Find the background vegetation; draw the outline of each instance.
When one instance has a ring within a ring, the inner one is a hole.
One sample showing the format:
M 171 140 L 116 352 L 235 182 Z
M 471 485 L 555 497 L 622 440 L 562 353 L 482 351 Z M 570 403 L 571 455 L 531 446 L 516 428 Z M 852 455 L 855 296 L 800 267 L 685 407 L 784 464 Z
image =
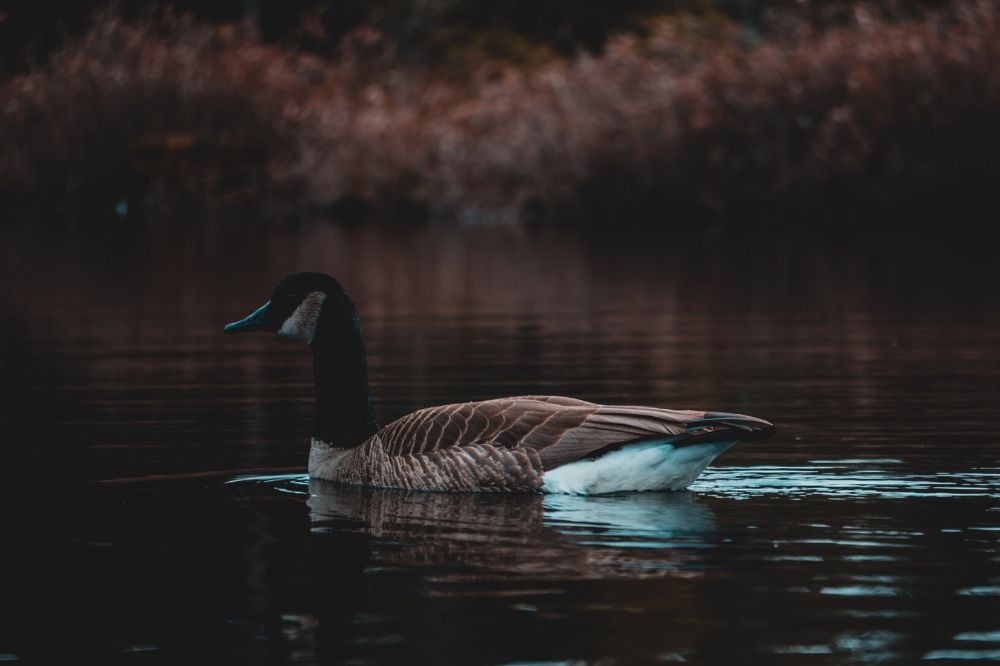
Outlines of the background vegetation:
M 620 223 L 682 224 L 695 219 L 755 220 L 879 219 L 894 225 L 990 206 L 990 185 L 1000 174 L 1000 74 L 1000 6 L 995 2 L 865 4 L 714 2 L 529 3 L 513 0 L 483 5 L 466 1 L 274 3 L 260 1 L 218 6 L 209 13 L 194 4 L 162 7 L 136 2 L 106 7 L 89 2 L 54 21 L 39 7 L 22 2 L 2 16 L 4 74 L 0 82 L 0 194 L 6 203 L 68 203 L 142 210 L 194 200 L 198 205 L 261 200 L 330 211 L 339 217 L 409 221 Z

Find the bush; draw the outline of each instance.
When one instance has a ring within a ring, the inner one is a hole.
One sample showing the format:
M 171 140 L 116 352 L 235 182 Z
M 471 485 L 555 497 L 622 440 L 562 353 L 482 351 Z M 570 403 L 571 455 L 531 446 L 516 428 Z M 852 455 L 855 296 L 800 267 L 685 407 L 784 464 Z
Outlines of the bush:
M 618 36 L 598 55 L 584 54 L 523 70 L 483 58 L 465 66 L 460 77 L 406 64 L 378 31 L 358 30 L 345 39 L 336 59 L 321 59 L 259 42 L 251 31 L 230 26 L 211 28 L 181 20 L 168 25 L 123 23 L 107 16 L 44 67 L 0 86 L 0 184 L 6 193 L 117 193 L 128 182 L 133 190 L 259 195 L 262 189 L 314 205 L 350 207 L 380 216 L 421 210 L 435 218 L 469 221 L 571 221 L 616 219 L 680 224 L 692 213 L 810 214 L 832 204 L 871 210 L 911 202 L 946 202 L 984 193 L 1000 172 L 1000 138 L 995 119 L 1000 108 L 1000 8 L 987 1 L 959 3 L 906 21 L 892 21 L 857 6 L 849 20 L 822 31 L 806 21 L 774 20 L 769 39 L 751 49 L 737 25 L 716 19 L 664 18 L 652 25 L 647 37 Z
M 9 80 L 0 85 L 0 146 L 0 189 L 9 196 L 20 194 L 83 196 L 97 200 L 123 196 L 154 181 L 180 191 L 219 191 L 262 171 L 261 164 L 287 158 L 288 135 L 282 125 L 286 107 L 305 92 L 310 82 L 324 78 L 320 64 L 277 48 L 260 45 L 250 34 L 236 26 L 208 27 L 180 19 L 169 24 L 125 23 L 112 16 L 102 16 L 87 34 L 72 42 L 43 68 Z

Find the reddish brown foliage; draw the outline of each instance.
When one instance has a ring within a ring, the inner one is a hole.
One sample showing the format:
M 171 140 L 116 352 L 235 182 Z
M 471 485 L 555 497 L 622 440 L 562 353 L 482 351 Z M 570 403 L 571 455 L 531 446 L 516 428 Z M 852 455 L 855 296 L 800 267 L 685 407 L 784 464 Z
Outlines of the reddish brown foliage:
M 799 26 L 755 49 L 744 48 L 737 35 L 715 34 L 709 45 L 680 23 L 666 21 L 648 38 L 619 37 L 601 55 L 554 61 L 529 73 L 483 62 L 472 81 L 459 84 L 398 64 L 375 33 L 357 33 L 337 63 L 310 58 L 262 44 L 240 30 L 182 24 L 166 29 L 104 21 L 45 68 L 0 84 L 0 188 L 8 192 L 114 191 L 124 181 L 150 178 L 148 163 L 168 154 L 196 155 L 182 162 L 170 187 L 243 190 L 268 185 L 321 204 L 354 199 L 385 210 L 400 202 L 417 202 L 434 215 L 470 221 L 523 219 L 526 211 L 549 218 L 643 214 L 669 220 L 675 210 L 729 211 L 750 205 L 761 211 L 837 200 L 884 204 L 907 199 L 957 196 L 1000 175 L 1000 69 L 1000 9 L 994 2 L 960 3 L 942 12 L 898 24 L 876 19 L 859 9 L 852 25 L 816 34 Z

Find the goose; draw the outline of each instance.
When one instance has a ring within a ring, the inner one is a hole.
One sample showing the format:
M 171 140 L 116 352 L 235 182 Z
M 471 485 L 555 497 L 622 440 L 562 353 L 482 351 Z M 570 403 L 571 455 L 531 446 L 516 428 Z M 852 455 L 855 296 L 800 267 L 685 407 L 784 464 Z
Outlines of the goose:
M 375 418 L 360 321 L 355 306 L 339 282 L 327 274 L 306 272 L 292 275 L 278 282 L 269 300 L 253 313 L 224 327 L 224 333 L 263 331 L 306 343 L 312 347 L 315 388 L 315 420 L 307 471 L 311 478 L 366 486 L 412 490 L 471 492 L 535 492 L 589 495 L 629 491 L 681 490 L 687 488 L 716 457 L 740 441 L 756 440 L 773 434 L 774 426 L 763 419 L 736 414 L 639 406 L 605 405 L 562 396 L 530 395 L 428 407 L 406 415 L 380 428 Z

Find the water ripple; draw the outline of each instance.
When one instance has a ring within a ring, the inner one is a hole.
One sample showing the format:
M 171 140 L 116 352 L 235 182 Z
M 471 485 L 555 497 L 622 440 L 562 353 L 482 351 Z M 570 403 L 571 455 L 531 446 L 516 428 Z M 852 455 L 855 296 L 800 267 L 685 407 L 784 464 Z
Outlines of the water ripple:
M 788 466 L 777 465 L 709 467 L 689 489 L 695 493 L 732 499 L 746 499 L 771 495 L 794 497 L 821 496 L 836 499 L 876 498 L 889 499 L 978 497 L 1000 499 L 1000 468 L 981 468 L 964 471 L 898 473 L 862 465 L 900 463 L 890 459 L 843 459 L 845 460 L 812 461 L 810 465 Z M 307 475 L 281 474 L 237 476 L 227 483 L 258 483 L 268 485 L 278 492 L 309 496 L 309 480 Z M 585 521 L 587 516 L 573 514 L 573 501 L 565 496 L 551 495 L 546 499 L 546 508 L 558 513 L 558 520 L 572 519 L 576 522 Z M 589 503 L 587 511 L 594 511 L 598 506 L 613 513 L 616 505 L 612 502 L 604 505 Z M 971 529 L 994 531 L 1000 529 L 994 526 L 977 526 Z M 626 511 L 635 519 L 634 507 Z
M 773 495 L 792 497 L 821 496 L 836 499 L 878 498 L 884 499 L 940 498 L 977 497 L 1000 498 L 1000 468 L 986 468 L 949 472 L 918 472 L 904 473 L 868 466 L 899 463 L 894 460 L 878 460 L 849 459 L 832 461 L 813 461 L 810 465 L 792 466 L 765 465 L 749 467 L 709 467 L 691 487 L 691 491 L 708 495 L 733 499 L 745 499 Z

